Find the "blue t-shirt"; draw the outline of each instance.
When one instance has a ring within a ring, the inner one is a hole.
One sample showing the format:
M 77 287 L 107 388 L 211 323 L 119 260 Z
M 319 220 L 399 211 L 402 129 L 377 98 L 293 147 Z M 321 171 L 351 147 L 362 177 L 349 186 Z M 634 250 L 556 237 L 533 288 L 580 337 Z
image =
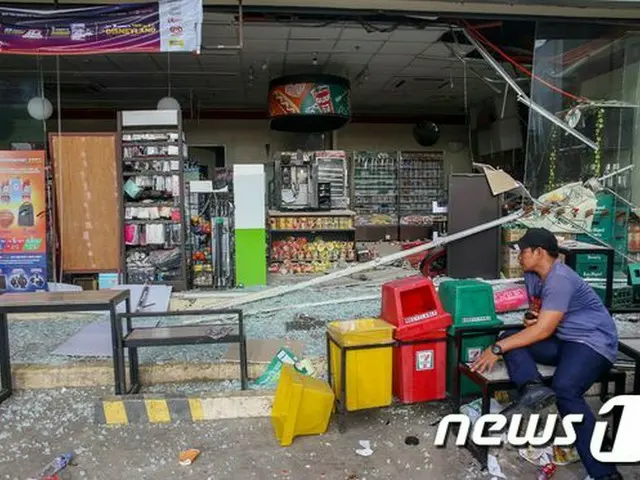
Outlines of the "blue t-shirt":
M 564 341 L 584 343 L 613 363 L 616 359 L 618 351 L 618 333 L 614 320 L 593 288 L 573 270 L 560 261 L 556 261 L 544 283 L 536 273 L 526 271 L 524 276 L 531 309 L 536 311 L 547 310 L 559 311 L 565 313 L 555 333 L 558 338 Z

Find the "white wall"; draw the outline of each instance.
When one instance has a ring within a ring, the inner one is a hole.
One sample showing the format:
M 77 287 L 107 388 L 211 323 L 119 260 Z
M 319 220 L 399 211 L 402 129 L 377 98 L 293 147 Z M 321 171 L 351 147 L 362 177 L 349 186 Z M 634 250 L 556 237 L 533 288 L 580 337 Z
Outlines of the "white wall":
M 454 125 L 440 125 L 440 139 L 433 147 L 427 148 L 421 147 L 412 137 L 413 124 L 384 124 L 352 123 L 337 131 L 335 148 L 343 150 L 365 150 L 384 151 L 407 150 L 445 150 L 445 169 L 446 173 L 470 171 L 470 159 L 467 146 L 467 127 Z M 271 153 L 284 149 L 287 141 L 287 134 L 269 130 L 268 120 L 202 120 L 198 121 L 186 121 L 185 126 L 187 145 L 225 145 L 227 165 L 247 163 L 268 163 L 265 145 L 269 144 Z M 86 132 L 111 131 L 116 129 L 116 121 L 102 120 L 63 120 L 63 131 L 82 131 Z M 58 129 L 54 122 L 49 122 L 48 128 L 54 130 Z

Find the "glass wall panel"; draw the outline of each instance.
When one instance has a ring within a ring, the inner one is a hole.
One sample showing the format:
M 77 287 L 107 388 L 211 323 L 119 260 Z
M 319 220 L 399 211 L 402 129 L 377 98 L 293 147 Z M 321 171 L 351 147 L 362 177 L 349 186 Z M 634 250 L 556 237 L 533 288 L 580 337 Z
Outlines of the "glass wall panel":
M 540 78 L 532 80 L 531 99 L 553 113 L 597 144 L 597 151 L 531 110 L 527 146 L 527 160 L 525 182 L 536 196 L 567 183 L 602 175 L 640 160 L 640 145 L 638 141 L 639 68 L 640 52 L 640 29 L 633 29 L 627 26 L 556 22 L 538 22 L 537 27 L 533 74 Z M 626 198 L 640 195 L 640 171 L 611 180 L 607 185 Z

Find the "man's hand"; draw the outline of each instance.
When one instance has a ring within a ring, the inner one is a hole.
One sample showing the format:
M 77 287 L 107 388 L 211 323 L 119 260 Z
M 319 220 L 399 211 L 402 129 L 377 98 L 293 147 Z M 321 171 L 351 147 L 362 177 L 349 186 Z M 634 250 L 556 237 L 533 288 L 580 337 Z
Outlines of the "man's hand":
M 486 371 L 491 372 L 496 362 L 498 361 L 499 357 L 492 352 L 491 348 L 487 348 L 476 360 L 471 367 L 471 371 L 476 372 L 482 374 Z

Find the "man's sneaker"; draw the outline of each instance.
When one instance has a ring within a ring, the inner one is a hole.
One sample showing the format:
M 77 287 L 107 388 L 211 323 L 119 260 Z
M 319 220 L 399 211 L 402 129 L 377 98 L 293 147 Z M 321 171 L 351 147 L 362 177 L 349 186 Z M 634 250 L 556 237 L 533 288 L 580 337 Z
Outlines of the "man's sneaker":
M 550 388 L 542 384 L 535 383 L 525 386 L 518 400 L 507 407 L 499 413 L 510 417 L 516 414 L 526 414 L 535 413 L 553 404 L 555 400 L 555 392 Z
M 522 394 L 518 400 L 518 404 L 523 407 L 535 411 L 533 412 L 546 408 L 555 402 L 555 392 L 549 387 L 539 384 L 533 384 L 524 387 Z
M 609 475 L 595 478 L 591 480 L 623 480 L 623 478 L 620 473 L 616 472 L 616 473 Z M 586 478 L 590 478 L 592 477 L 588 477 Z

